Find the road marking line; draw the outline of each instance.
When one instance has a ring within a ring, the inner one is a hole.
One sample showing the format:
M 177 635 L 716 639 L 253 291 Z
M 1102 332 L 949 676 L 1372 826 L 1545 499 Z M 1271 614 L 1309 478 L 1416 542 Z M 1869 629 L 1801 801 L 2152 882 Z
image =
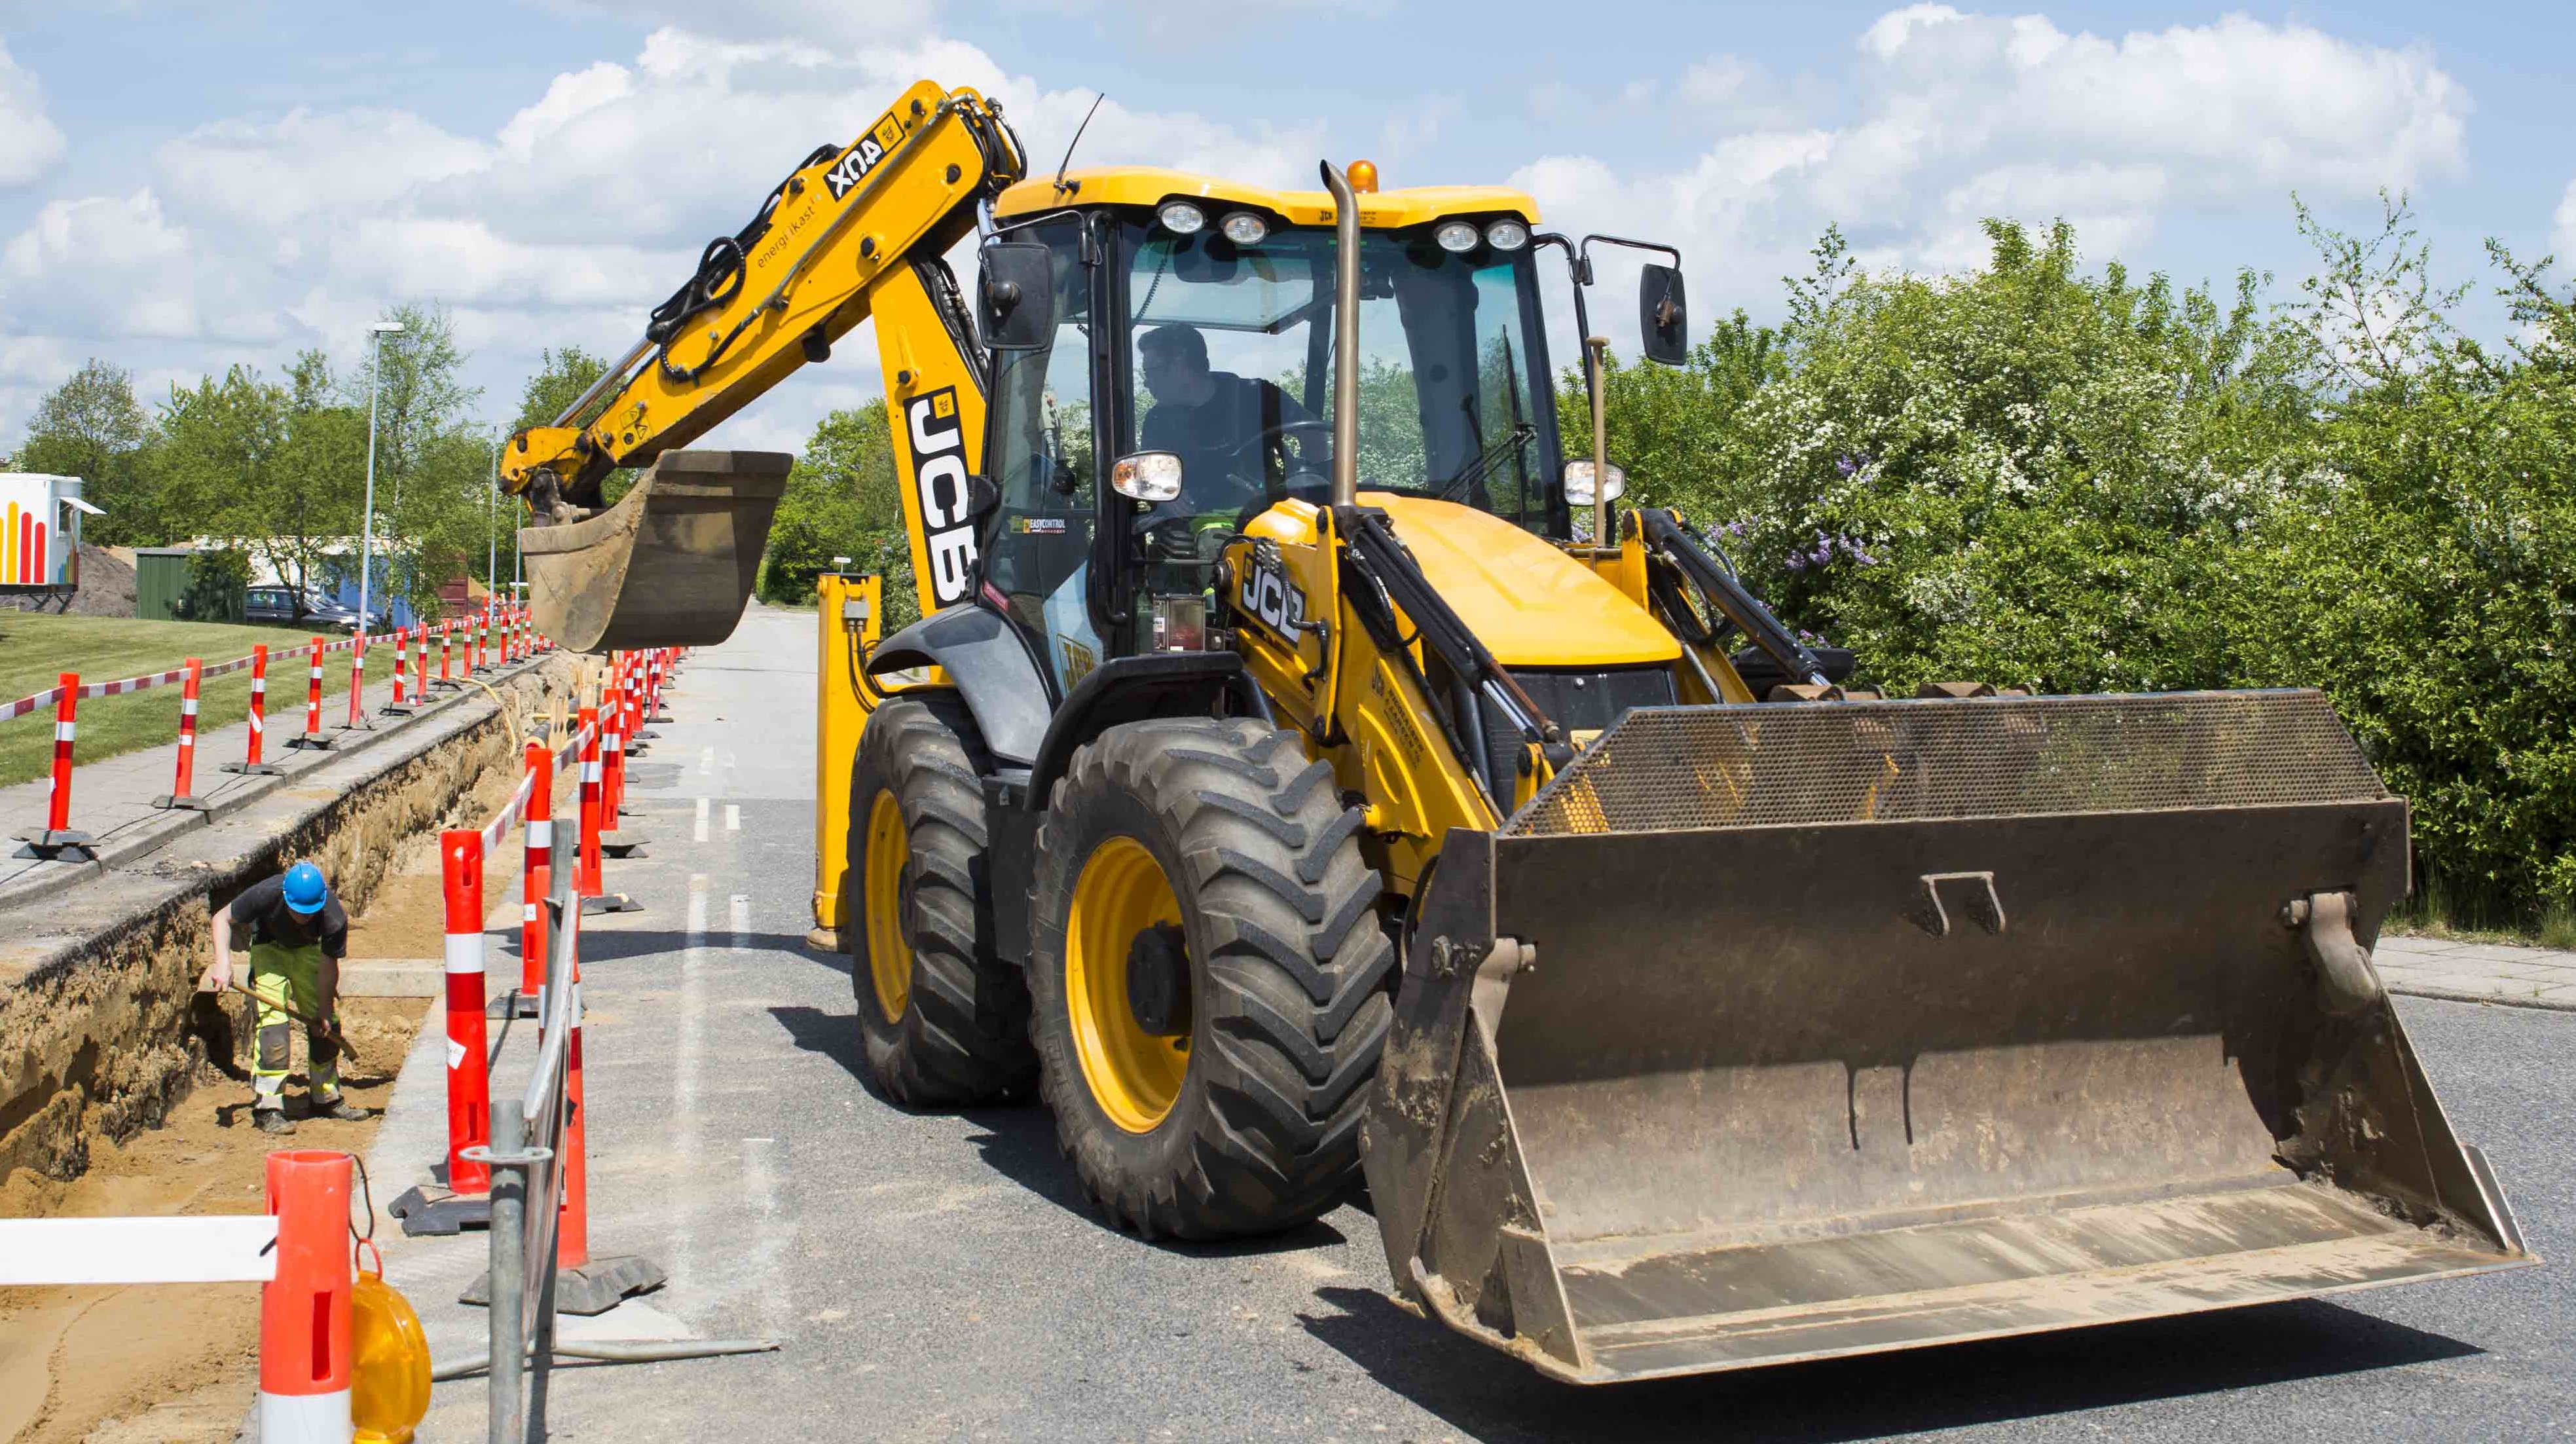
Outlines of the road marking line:
M 699 763 L 699 771 L 702 776 L 712 774 L 715 757 L 713 746 L 702 747 Z
M 729 831 L 740 831 L 740 808 L 738 804 L 728 804 L 725 809 L 724 820 L 725 829 Z
M 732 946 L 737 949 L 748 949 L 750 945 L 750 899 L 748 895 L 736 893 L 730 897 L 729 920 L 733 936 Z
M 702 796 L 696 800 L 693 841 L 703 844 L 709 840 L 710 799 Z
M 679 1036 L 673 1076 L 673 1113 L 676 1121 L 675 1152 L 682 1159 L 696 1158 L 699 1148 L 698 1098 L 705 1034 L 704 961 L 709 908 L 708 875 L 692 873 L 686 915 L 686 945 L 682 955 L 679 1004 Z M 695 1210 L 684 1205 L 678 1212 L 678 1244 L 672 1268 L 672 1284 L 685 1286 L 696 1265 Z

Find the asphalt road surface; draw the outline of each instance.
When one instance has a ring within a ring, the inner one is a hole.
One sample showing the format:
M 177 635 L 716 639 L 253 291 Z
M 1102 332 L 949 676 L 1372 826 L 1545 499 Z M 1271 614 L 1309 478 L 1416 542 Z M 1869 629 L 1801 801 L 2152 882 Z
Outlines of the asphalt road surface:
M 1042 1108 L 908 1115 L 863 1085 L 845 961 L 804 950 L 811 883 L 813 614 L 755 609 L 728 645 L 695 655 L 631 793 L 654 856 L 611 872 L 648 910 L 586 925 L 595 1251 L 644 1253 L 670 1269 L 668 1289 L 619 1311 L 706 1336 L 781 1335 L 787 1347 L 773 1356 L 561 1372 L 550 1412 L 560 1438 L 698 1441 L 771 1438 L 1139 1440 L 1854 1440 L 1946 1432 L 1974 1439 L 2527 1439 L 2576 1435 L 2576 1302 L 2565 1265 L 2187 1318 L 1611 1389 L 1566 1387 L 1392 1306 L 1374 1220 L 1353 1206 L 1286 1237 L 1227 1247 L 1149 1245 L 1101 1224 L 1082 1200 Z M 2576 1015 L 2409 1000 L 2401 1010 L 2462 1134 L 2488 1150 L 2540 1255 L 2567 1260 L 2576 1208 Z M 442 1386 L 435 1438 L 480 1437 L 480 1386 Z

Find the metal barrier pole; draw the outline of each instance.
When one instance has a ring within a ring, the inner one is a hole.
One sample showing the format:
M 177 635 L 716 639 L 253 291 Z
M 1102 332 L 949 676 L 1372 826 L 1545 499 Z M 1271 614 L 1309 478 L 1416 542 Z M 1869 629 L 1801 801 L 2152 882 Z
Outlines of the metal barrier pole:
M 163 810 L 209 811 L 211 805 L 193 794 L 193 778 L 202 673 L 202 659 L 191 657 L 185 659 L 173 791 L 157 799 L 155 806 Z
M 277 775 L 281 769 L 263 762 L 265 718 L 264 718 L 269 650 L 265 643 L 254 647 L 248 716 L 248 728 L 245 761 L 223 764 L 220 770 L 247 775 Z
M 478 1161 L 492 1169 L 491 1212 L 488 1259 L 488 1384 L 487 1435 L 489 1444 L 521 1444 L 523 1415 L 522 1381 L 527 1337 L 523 1298 L 528 1261 L 524 1255 L 528 1170 L 551 1156 L 549 1149 L 527 1147 L 521 1100 L 506 1096 L 494 1103 L 492 1146 L 476 1150 Z

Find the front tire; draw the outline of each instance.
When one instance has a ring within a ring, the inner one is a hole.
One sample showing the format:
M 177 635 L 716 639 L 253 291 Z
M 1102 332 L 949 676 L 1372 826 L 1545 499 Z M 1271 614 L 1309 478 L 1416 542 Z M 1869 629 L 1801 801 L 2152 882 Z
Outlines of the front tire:
M 961 728 L 924 700 L 890 700 L 875 710 L 862 732 L 853 776 L 843 921 L 863 1049 L 872 1077 L 885 1096 L 908 1106 L 963 1106 L 1023 1097 L 1033 1085 L 1036 1063 L 1027 1038 L 1028 996 L 1021 970 L 1000 959 L 995 948 L 983 799 Z
M 1336 1205 L 1359 1177 L 1358 1126 L 1392 1012 L 1384 985 L 1394 952 L 1376 914 L 1381 882 L 1358 848 L 1359 809 L 1342 807 L 1328 763 L 1306 761 L 1294 735 L 1247 720 L 1165 719 L 1114 727 L 1076 753 L 1054 793 L 1038 840 L 1030 984 L 1041 1091 L 1055 1114 L 1061 1146 L 1091 1196 L 1114 1222 L 1147 1236 L 1210 1239 L 1278 1231 L 1310 1221 Z

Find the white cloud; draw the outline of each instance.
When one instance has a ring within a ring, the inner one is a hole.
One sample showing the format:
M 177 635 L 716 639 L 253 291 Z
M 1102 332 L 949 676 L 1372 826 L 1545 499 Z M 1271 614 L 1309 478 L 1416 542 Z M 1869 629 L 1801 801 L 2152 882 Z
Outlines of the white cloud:
M 42 89 L 33 75 L 15 62 L 4 45 L 0 45 L 0 187 L 23 185 L 40 177 L 61 158 L 67 146 L 62 134 L 47 117 Z
M 1549 157 L 1520 170 L 1514 181 L 1581 227 L 1669 237 L 1683 246 L 1703 308 L 1770 290 L 1774 277 L 1807 269 L 1806 251 L 1827 224 L 1839 224 L 1865 263 L 1946 269 L 1975 264 L 1987 254 L 1981 219 L 2070 220 L 2090 253 L 2105 255 L 2148 240 L 2160 216 L 2177 209 L 2282 208 L 2293 187 L 2314 199 L 2342 199 L 2455 175 L 2465 168 L 2468 95 L 2420 49 L 2387 49 L 2340 39 L 2302 24 L 2271 25 L 2240 16 L 2113 39 L 2061 30 L 2045 17 L 1971 15 L 1945 5 L 1917 5 L 1884 14 L 1857 38 L 1852 113 L 1837 124 L 1814 123 L 1811 89 L 1779 83 L 1731 56 L 1692 67 L 1672 92 L 1675 103 L 1712 116 L 1722 135 L 1686 168 L 1623 175 L 1588 157 Z
M 1006 72 L 980 49 L 947 39 L 837 49 L 800 41 L 722 42 L 666 29 L 650 35 L 633 61 L 568 70 L 487 136 L 457 134 L 407 111 L 293 111 L 277 119 L 206 124 L 157 146 L 142 169 L 142 189 L 55 199 L 0 249 L 0 330 L 21 357 L 99 354 L 124 358 L 144 374 L 193 374 L 248 360 L 274 373 L 300 348 L 319 345 L 354 363 L 366 325 L 392 304 L 438 300 L 450 306 L 491 415 L 508 414 L 541 348 L 571 344 L 620 355 L 640 332 L 645 311 L 687 276 L 708 236 L 738 229 L 771 184 L 820 143 L 845 144 L 923 74 L 1000 99 L 1039 168 L 1052 167 L 1093 97 Z M 1321 128 L 1245 130 L 1190 114 L 1136 110 L 1105 102 L 1081 146 L 1086 160 L 1146 157 L 1262 182 L 1311 185 Z M 871 337 L 852 337 L 827 367 L 799 378 L 724 433 L 799 439 L 825 409 L 873 394 L 880 385 Z M 42 389 L 12 367 L 0 372 L 0 432 L 14 433 Z
M 2560 201 L 2554 216 L 2552 244 L 2555 255 L 2576 266 L 2576 180 L 2571 180 Z

